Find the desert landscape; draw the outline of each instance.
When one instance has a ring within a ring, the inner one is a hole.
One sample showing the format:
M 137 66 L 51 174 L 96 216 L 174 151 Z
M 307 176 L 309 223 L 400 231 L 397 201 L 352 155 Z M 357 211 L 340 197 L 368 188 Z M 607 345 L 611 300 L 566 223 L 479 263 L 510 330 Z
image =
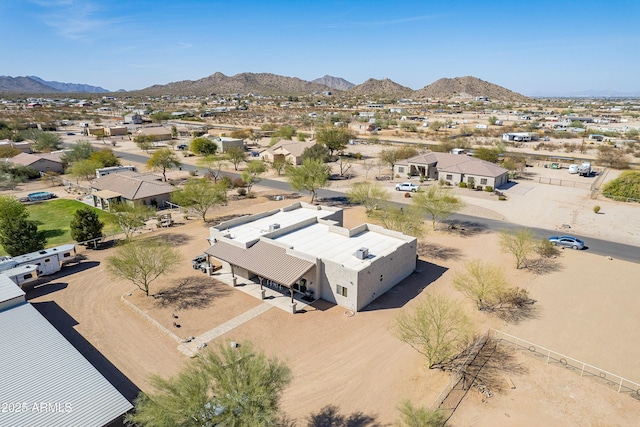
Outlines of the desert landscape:
M 318 301 L 296 316 L 275 307 L 237 327 L 209 343 L 250 340 L 270 354 L 284 358 L 293 370 L 294 380 L 283 396 L 283 411 L 302 426 L 306 418 L 331 406 L 344 416 L 360 419 L 360 425 L 390 425 L 397 417 L 397 405 L 403 397 L 430 408 L 449 381 L 449 373 L 426 369 L 423 357 L 390 333 L 388 327 L 399 311 L 411 307 L 427 294 L 445 294 L 458 300 L 472 318 L 479 334 L 492 327 L 632 380 L 640 376 L 640 353 L 627 334 L 637 321 L 633 279 L 639 273 L 639 265 L 571 250 L 562 251 L 552 270 L 542 275 L 515 269 L 512 257 L 500 251 L 495 232 L 465 233 L 441 230 L 423 236 L 425 253 L 421 254 L 417 272 L 361 312 L 349 316 L 343 308 Z M 104 269 L 104 260 L 111 250 L 82 250 L 83 260 L 71 271 L 27 292 L 29 300 L 57 327 L 130 398 L 134 397 L 137 390 L 150 391 L 149 374 L 172 375 L 188 360 L 177 348 L 179 343 L 120 301 L 126 298 L 180 338 L 197 335 L 259 305 L 261 301 L 225 284 L 210 285 L 213 279 L 193 270 L 187 260 L 206 249 L 207 226 L 200 221 L 188 220 L 182 225 L 152 232 L 153 237 L 176 243 L 185 259 L 180 268 L 154 285 L 154 292 L 189 282 L 197 289 L 207 283 L 207 290 L 194 299 L 187 293 L 166 301 L 143 296 L 128 283 L 111 280 Z M 541 411 L 546 425 L 631 425 L 640 413 L 636 395 L 628 392 L 620 394 L 613 388 L 530 355 L 520 351 L 507 353 L 509 362 L 498 368 L 499 385 L 488 399 L 473 389 L 467 393 L 448 423 L 454 425 L 527 425 L 539 425 Z M 503 266 L 511 284 L 527 289 L 536 301 L 534 315 L 514 325 L 476 310 L 474 305 L 451 287 L 451 278 L 464 261 L 481 257 Z M 216 211 L 216 215 L 259 212 L 288 204 L 291 200 L 271 201 L 268 188 L 257 188 L 258 199 L 234 202 Z M 345 226 L 353 226 L 368 220 L 360 207 L 346 208 Z M 606 207 L 607 216 L 624 215 L 626 205 Z M 468 214 L 486 214 L 489 208 L 467 204 Z M 495 215 L 519 215 L 507 209 Z M 564 222 L 560 216 L 551 221 Z M 510 202 L 499 207 L 517 205 Z

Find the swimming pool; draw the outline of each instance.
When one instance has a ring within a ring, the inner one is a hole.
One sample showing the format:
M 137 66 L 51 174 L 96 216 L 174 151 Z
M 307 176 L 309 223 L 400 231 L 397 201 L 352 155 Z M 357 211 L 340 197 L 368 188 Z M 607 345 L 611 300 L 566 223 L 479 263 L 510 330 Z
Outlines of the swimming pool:
M 29 201 L 34 201 L 47 200 L 56 197 L 54 193 L 48 192 L 37 192 L 28 194 Z

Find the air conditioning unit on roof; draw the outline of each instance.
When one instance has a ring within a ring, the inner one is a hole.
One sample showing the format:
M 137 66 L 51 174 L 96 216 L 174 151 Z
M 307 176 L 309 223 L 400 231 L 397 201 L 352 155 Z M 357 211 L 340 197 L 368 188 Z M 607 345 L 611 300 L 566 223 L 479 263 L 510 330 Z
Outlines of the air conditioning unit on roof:
M 354 254 L 355 257 L 362 260 L 368 258 L 369 254 L 369 252 L 367 248 L 358 248 Z
M 269 225 L 269 232 L 272 232 L 276 230 L 280 229 L 280 224 L 276 223 Z

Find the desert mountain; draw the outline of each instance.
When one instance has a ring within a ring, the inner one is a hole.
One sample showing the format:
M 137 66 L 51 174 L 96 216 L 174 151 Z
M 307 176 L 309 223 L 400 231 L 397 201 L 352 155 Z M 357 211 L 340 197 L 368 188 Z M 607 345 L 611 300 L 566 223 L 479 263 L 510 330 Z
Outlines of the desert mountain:
M 524 102 L 531 101 L 531 99 L 505 88 L 482 80 L 471 76 L 465 76 L 467 77 L 443 78 L 423 88 L 418 90 L 413 93 L 413 98 L 435 98 L 439 99 L 454 98 L 473 98 L 477 96 L 485 96 L 492 100 Z
M 218 72 L 212 75 L 195 81 L 188 80 L 161 85 L 155 85 L 139 91 L 148 95 L 208 95 L 212 93 L 221 94 L 241 93 L 239 94 L 256 93 L 262 95 L 287 95 L 306 94 L 315 92 L 328 91 L 328 87 L 323 85 L 306 81 L 293 77 L 288 77 L 267 73 L 242 73 L 230 77 Z
M 319 84 L 324 85 L 335 90 L 339 90 L 344 91 L 351 89 L 356 85 L 342 78 L 326 75 L 322 77 L 312 80 L 311 83 L 315 83 Z
M 349 94 L 358 95 L 379 95 L 393 97 L 406 96 L 412 93 L 412 89 L 409 88 L 396 83 L 389 79 L 378 80 L 371 78 L 361 84 L 356 86 L 349 90 Z
M 106 93 L 110 91 L 98 86 L 94 86 L 86 84 L 70 83 L 65 83 L 54 81 L 46 81 L 36 76 L 27 76 L 31 79 L 53 88 L 61 92 L 72 93 Z
M 34 94 L 55 93 L 59 92 L 58 90 L 45 84 L 28 77 L 20 76 L 16 77 L 6 76 L 0 76 L 0 91 L 6 92 L 25 93 Z

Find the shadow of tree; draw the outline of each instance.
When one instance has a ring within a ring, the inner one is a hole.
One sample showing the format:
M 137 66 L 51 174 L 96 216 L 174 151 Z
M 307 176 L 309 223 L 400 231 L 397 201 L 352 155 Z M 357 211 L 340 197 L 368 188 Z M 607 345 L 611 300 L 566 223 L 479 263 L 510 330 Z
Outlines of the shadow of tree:
M 462 237 L 467 237 L 474 236 L 485 232 L 489 229 L 486 224 L 470 221 L 464 221 L 449 220 L 441 222 L 446 225 L 446 231 L 451 233 L 456 234 Z
M 534 260 L 527 260 L 527 268 L 535 274 L 539 275 L 548 274 L 555 272 L 561 271 L 563 267 L 557 260 L 550 258 L 544 258 L 544 257 Z
M 64 235 L 67 231 L 60 229 L 51 229 L 47 230 L 43 230 L 44 235 L 48 240 L 57 237 Z
M 344 415 L 340 413 L 340 408 L 335 405 L 327 405 L 319 410 L 317 413 L 312 413 L 307 419 L 306 427 L 383 427 L 384 425 L 378 422 L 375 415 L 368 415 L 361 412 L 355 412 L 348 415 Z
M 171 286 L 162 289 L 152 296 L 155 300 L 155 304 L 161 307 L 171 307 L 177 310 L 189 309 L 192 308 L 199 309 L 207 307 L 214 300 L 228 295 L 231 291 L 229 287 L 213 279 L 206 276 L 191 276 L 175 280 Z
M 441 260 L 457 260 L 461 258 L 461 251 L 457 248 L 444 246 L 433 243 L 426 244 L 422 242 L 418 244 L 417 251 L 418 256 L 423 257 L 431 258 Z
M 168 234 L 157 235 L 149 238 L 149 240 L 166 243 L 175 246 L 180 246 L 189 243 L 194 238 L 186 234 L 176 233 L 166 233 Z
M 484 310 L 495 315 L 499 318 L 509 323 L 517 324 L 524 320 L 535 319 L 539 317 L 539 312 L 537 306 L 534 306 L 532 302 L 528 304 L 518 305 L 511 305 L 495 306 Z

